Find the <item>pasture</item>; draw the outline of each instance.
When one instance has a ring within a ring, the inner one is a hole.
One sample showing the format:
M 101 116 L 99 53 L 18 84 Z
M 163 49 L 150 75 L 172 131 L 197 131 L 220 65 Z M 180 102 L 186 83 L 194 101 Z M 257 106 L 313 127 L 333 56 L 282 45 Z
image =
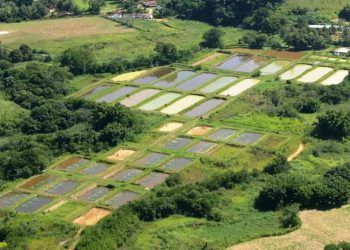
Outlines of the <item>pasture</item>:
M 41 41 L 62 41 L 78 37 L 88 37 L 106 35 L 114 35 L 132 32 L 136 32 L 134 29 L 128 28 L 119 24 L 100 17 L 79 17 L 77 18 L 57 19 L 33 21 L 17 23 L 5 23 L 0 24 L 0 30 L 9 32 L 8 34 L 0 36 L 2 43 L 6 45 L 8 44 L 35 43 L 39 43 Z
M 157 41 L 172 42 L 176 41 L 176 45 L 180 48 L 184 49 L 188 49 L 198 45 L 202 39 L 203 33 L 211 28 L 210 25 L 194 21 L 183 21 L 175 19 L 169 20 L 165 23 L 147 20 L 131 20 L 132 29 L 101 17 L 83 17 L 79 18 L 73 18 L 33 21 L 18 23 L 4 23 L 0 24 L 0 31 L 8 31 L 10 34 L 0 35 L 0 39 L 3 45 L 13 48 L 17 47 L 23 43 L 27 44 L 33 48 L 47 51 L 55 56 L 60 55 L 65 49 L 79 46 L 83 46 L 94 52 L 96 58 L 100 61 L 105 61 L 119 57 L 132 59 L 140 55 L 148 55 L 154 48 Z M 244 32 L 235 28 L 222 28 L 225 32 L 224 40 L 226 45 L 232 44 L 235 45 Z

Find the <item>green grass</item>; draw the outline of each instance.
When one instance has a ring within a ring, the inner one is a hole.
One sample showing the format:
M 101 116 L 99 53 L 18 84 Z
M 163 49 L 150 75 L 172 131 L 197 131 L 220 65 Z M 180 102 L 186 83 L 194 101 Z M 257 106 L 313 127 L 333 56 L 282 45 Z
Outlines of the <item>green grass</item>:
M 10 120 L 15 120 L 22 116 L 27 114 L 29 112 L 16 104 L 14 102 L 3 99 L 1 92 L 0 94 L 0 119 L 1 121 Z
M 284 4 L 281 7 L 281 9 L 286 10 L 290 10 L 297 7 L 304 8 L 308 8 L 311 10 L 318 10 L 323 14 L 329 17 L 330 18 L 338 18 L 338 15 L 339 11 L 349 2 L 342 0 L 335 0 L 331 1 L 319 0 L 286 0 Z

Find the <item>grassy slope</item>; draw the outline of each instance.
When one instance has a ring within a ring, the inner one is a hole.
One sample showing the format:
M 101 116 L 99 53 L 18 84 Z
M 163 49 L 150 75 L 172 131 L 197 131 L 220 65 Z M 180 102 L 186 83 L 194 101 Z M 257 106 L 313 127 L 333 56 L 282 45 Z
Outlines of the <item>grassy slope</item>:
M 331 1 L 319 0 L 286 0 L 284 4 L 283 4 L 281 8 L 286 10 L 290 10 L 296 7 L 306 7 L 312 10 L 317 9 L 322 13 L 331 18 L 337 18 L 340 9 L 350 2 L 346 1 L 348 0 L 335 0 Z
M 22 115 L 27 113 L 27 111 L 23 109 L 14 103 L 10 101 L 5 100 L 3 97 L 1 91 L 0 94 L 0 119 L 1 121 L 8 120 L 13 120 L 17 118 Z

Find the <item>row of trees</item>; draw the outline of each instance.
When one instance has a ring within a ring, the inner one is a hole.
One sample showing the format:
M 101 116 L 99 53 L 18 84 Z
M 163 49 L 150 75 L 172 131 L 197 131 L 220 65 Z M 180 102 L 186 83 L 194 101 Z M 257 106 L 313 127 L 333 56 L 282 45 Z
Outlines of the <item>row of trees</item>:
M 26 20 L 41 19 L 50 15 L 62 16 L 67 15 L 81 15 L 85 10 L 80 9 L 78 5 L 72 0 L 27 0 L 23 1 L 13 0 L 7 1 L 0 1 L 0 22 L 17 22 Z M 105 0 L 88 0 L 88 8 L 86 11 L 91 14 L 99 14 L 101 7 L 105 5 Z
M 75 75 L 78 75 L 90 73 L 103 73 L 107 72 L 112 73 L 119 73 L 157 66 L 165 65 L 186 60 L 188 60 L 193 55 L 194 51 L 192 50 L 178 50 L 174 44 L 168 43 L 158 42 L 154 49 L 154 53 L 148 56 L 140 56 L 133 60 L 117 58 L 109 62 L 99 64 L 94 56 L 92 52 L 82 47 L 68 49 L 64 51 L 60 58 L 60 62 L 61 66 L 66 67 Z

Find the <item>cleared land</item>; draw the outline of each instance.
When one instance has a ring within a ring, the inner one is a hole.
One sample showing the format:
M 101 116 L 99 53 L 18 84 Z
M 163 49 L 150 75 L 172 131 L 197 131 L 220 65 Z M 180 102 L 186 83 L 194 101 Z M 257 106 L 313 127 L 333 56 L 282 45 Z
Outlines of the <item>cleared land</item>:
M 326 212 L 313 210 L 301 212 L 300 217 L 302 221 L 302 225 L 300 229 L 287 235 L 281 236 L 264 238 L 233 246 L 229 250 L 257 250 L 268 249 L 272 250 L 277 249 L 281 250 L 284 249 L 291 249 L 295 250 L 300 249 L 311 249 L 315 250 L 318 249 L 322 250 L 324 246 L 329 243 L 333 243 L 343 241 L 350 241 L 350 205 L 339 209 L 334 209 Z
M 100 17 L 82 17 L 80 18 L 75 18 L 61 19 L 38 21 L 23 22 L 19 23 L 0 24 L 0 30 L 4 30 L 10 32 L 7 34 L 2 36 L 1 39 L 3 44 L 40 41 L 43 40 L 51 40 L 68 39 L 76 37 L 80 37 L 97 35 L 118 34 L 135 31 L 134 29 L 128 28 L 119 24 Z
M 105 209 L 99 208 L 92 208 L 90 211 L 74 220 L 73 223 L 75 223 L 84 226 L 90 226 L 95 225 L 98 221 L 107 216 L 112 212 L 110 211 Z

